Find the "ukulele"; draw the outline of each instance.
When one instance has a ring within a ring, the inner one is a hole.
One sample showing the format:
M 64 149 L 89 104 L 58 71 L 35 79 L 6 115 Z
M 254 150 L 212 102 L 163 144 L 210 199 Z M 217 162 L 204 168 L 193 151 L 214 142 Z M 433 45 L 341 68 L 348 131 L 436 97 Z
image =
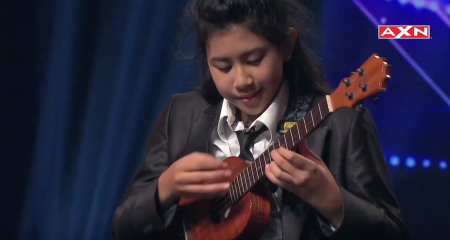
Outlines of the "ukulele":
M 268 226 L 270 214 L 270 201 L 267 195 L 267 191 L 262 183 L 266 180 L 265 175 L 265 165 L 271 162 L 270 151 L 282 147 L 292 150 L 300 145 L 300 154 L 312 154 L 306 145 L 305 139 L 321 122 L 335 111 L 341 108 L 347 107 L 360 109 L 363 101 L 371 97 L 375 97 L 381 92 L 386 91 L 387 82 L 390 77 L 390 66 L 385 59 L 374 53 L 365 63 L 347 78 L 343 79 L 339 86 L 332 94 L 328 95 L 293 126 L 250 164 L 237 157 L 230 157 L 225 160 L 232 172 L 230 179 L 230 187 L 225 196 L 214 199 L 192 199 L 182 198 L 179 203 L 179 210 L 171 224 L 164 232 L 150 238 L 162 240 L 176 240 L 180 239 L 191 240 L 231 240 L 235 239 L 258 240 Z

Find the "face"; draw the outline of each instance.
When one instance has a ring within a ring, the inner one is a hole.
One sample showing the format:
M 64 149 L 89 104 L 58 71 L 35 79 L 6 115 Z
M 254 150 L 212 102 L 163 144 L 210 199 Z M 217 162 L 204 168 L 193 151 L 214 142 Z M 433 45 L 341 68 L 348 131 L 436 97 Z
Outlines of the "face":
M 283 78 L 283 62 L 289 60 L 292 52 L 292 47 L 285 48 L 283 49 L 269 42 L 264 38 L 253 33 L 247 29 L 236 26 L 226 32 L 217 34 L 211 37 L 208 42 L 209 43 L 207 55 L 209 68 L 213 79 L 217 88 L 221 95 L 238 108 L 245 114 L 249 116 L 259 116 L 269 106 L 276 95 Z

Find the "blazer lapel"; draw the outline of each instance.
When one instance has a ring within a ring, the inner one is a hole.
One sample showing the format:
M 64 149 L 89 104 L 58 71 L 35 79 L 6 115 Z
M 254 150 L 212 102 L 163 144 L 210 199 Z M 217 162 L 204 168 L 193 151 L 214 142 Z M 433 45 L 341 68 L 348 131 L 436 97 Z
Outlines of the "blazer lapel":
M 293 194 L 287 191 L 283 191 L 283 209 L 282 220 L 283 236 L 283 240 L 298 240 L 302 233 L 303 229 L 308 213 L 310 206 L 306 204 Z M 311 151 L 313 151 L 318 157 L 322 158 L 322 154 L 324 147 L 327 134 L 329 128 L 324 124 L 309 135 L 307 139 L 307 144 Z
M 218 120 L 220 115 L 221 106 L 222 101 L 215 105 L 210 105 L 204 110 L 199 111 L 197 114 L 193 114 L 192 119 L 192 123 L 188 140 L 188 146 L 186 150 L 186 154 L 196 151 L 201 152 L 209 153 L 209 149 L 210 137 L 214 127 L 218 124 Z

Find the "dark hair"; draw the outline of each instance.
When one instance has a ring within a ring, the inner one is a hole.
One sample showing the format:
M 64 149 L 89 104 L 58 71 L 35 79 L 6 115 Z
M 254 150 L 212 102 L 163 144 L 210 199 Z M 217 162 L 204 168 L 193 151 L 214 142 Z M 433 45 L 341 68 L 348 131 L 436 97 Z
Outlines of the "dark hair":
M 284 77 L 294 94 L 310 93 L 319 95 L 328 94 L 332 91 L 323 74 L 318 60 L 311 49 L 307 47 L 307 43 L 314 35 L 309 29 L 313 26 L 310 22 L 309 11 L 296 0 L 194 0 L 188 10 L 188 15 L 191 19 L 197 32 L 198 42 L 203 79 L 199 91 L 208 102 L 215 103 L 223 99 L 216 87 L 209 70 L 206 57 L 207 43 L 210 36 L 218 31 L 226 30 L 235 25 L 241 25 L 247 28 L 254 33 L 265 37 L 269 42 L 281 46 L 289 41 L 289 28 L 292 27 L 297 31 L 298 35 L 293 54 L 291 59 L 284 63 Z

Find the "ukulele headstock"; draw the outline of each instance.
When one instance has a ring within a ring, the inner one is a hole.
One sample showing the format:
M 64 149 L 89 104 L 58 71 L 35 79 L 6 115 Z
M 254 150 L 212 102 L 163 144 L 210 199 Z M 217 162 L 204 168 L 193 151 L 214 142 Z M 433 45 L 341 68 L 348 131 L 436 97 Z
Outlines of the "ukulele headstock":
M 385 58 L 381 57 L 377 54 L 373 54 L 365 63 L 348 77 L 343 79 L 337 89 L 330 95 L 331 105 L 331 109 L 335 110 L 344 107 L 354 108 L 365 100 L 371 97 L 376 97 L 381 92 L 386 91 L 387 83 L 390 78 L 390 72 L 391 64 L 390 66 Z

